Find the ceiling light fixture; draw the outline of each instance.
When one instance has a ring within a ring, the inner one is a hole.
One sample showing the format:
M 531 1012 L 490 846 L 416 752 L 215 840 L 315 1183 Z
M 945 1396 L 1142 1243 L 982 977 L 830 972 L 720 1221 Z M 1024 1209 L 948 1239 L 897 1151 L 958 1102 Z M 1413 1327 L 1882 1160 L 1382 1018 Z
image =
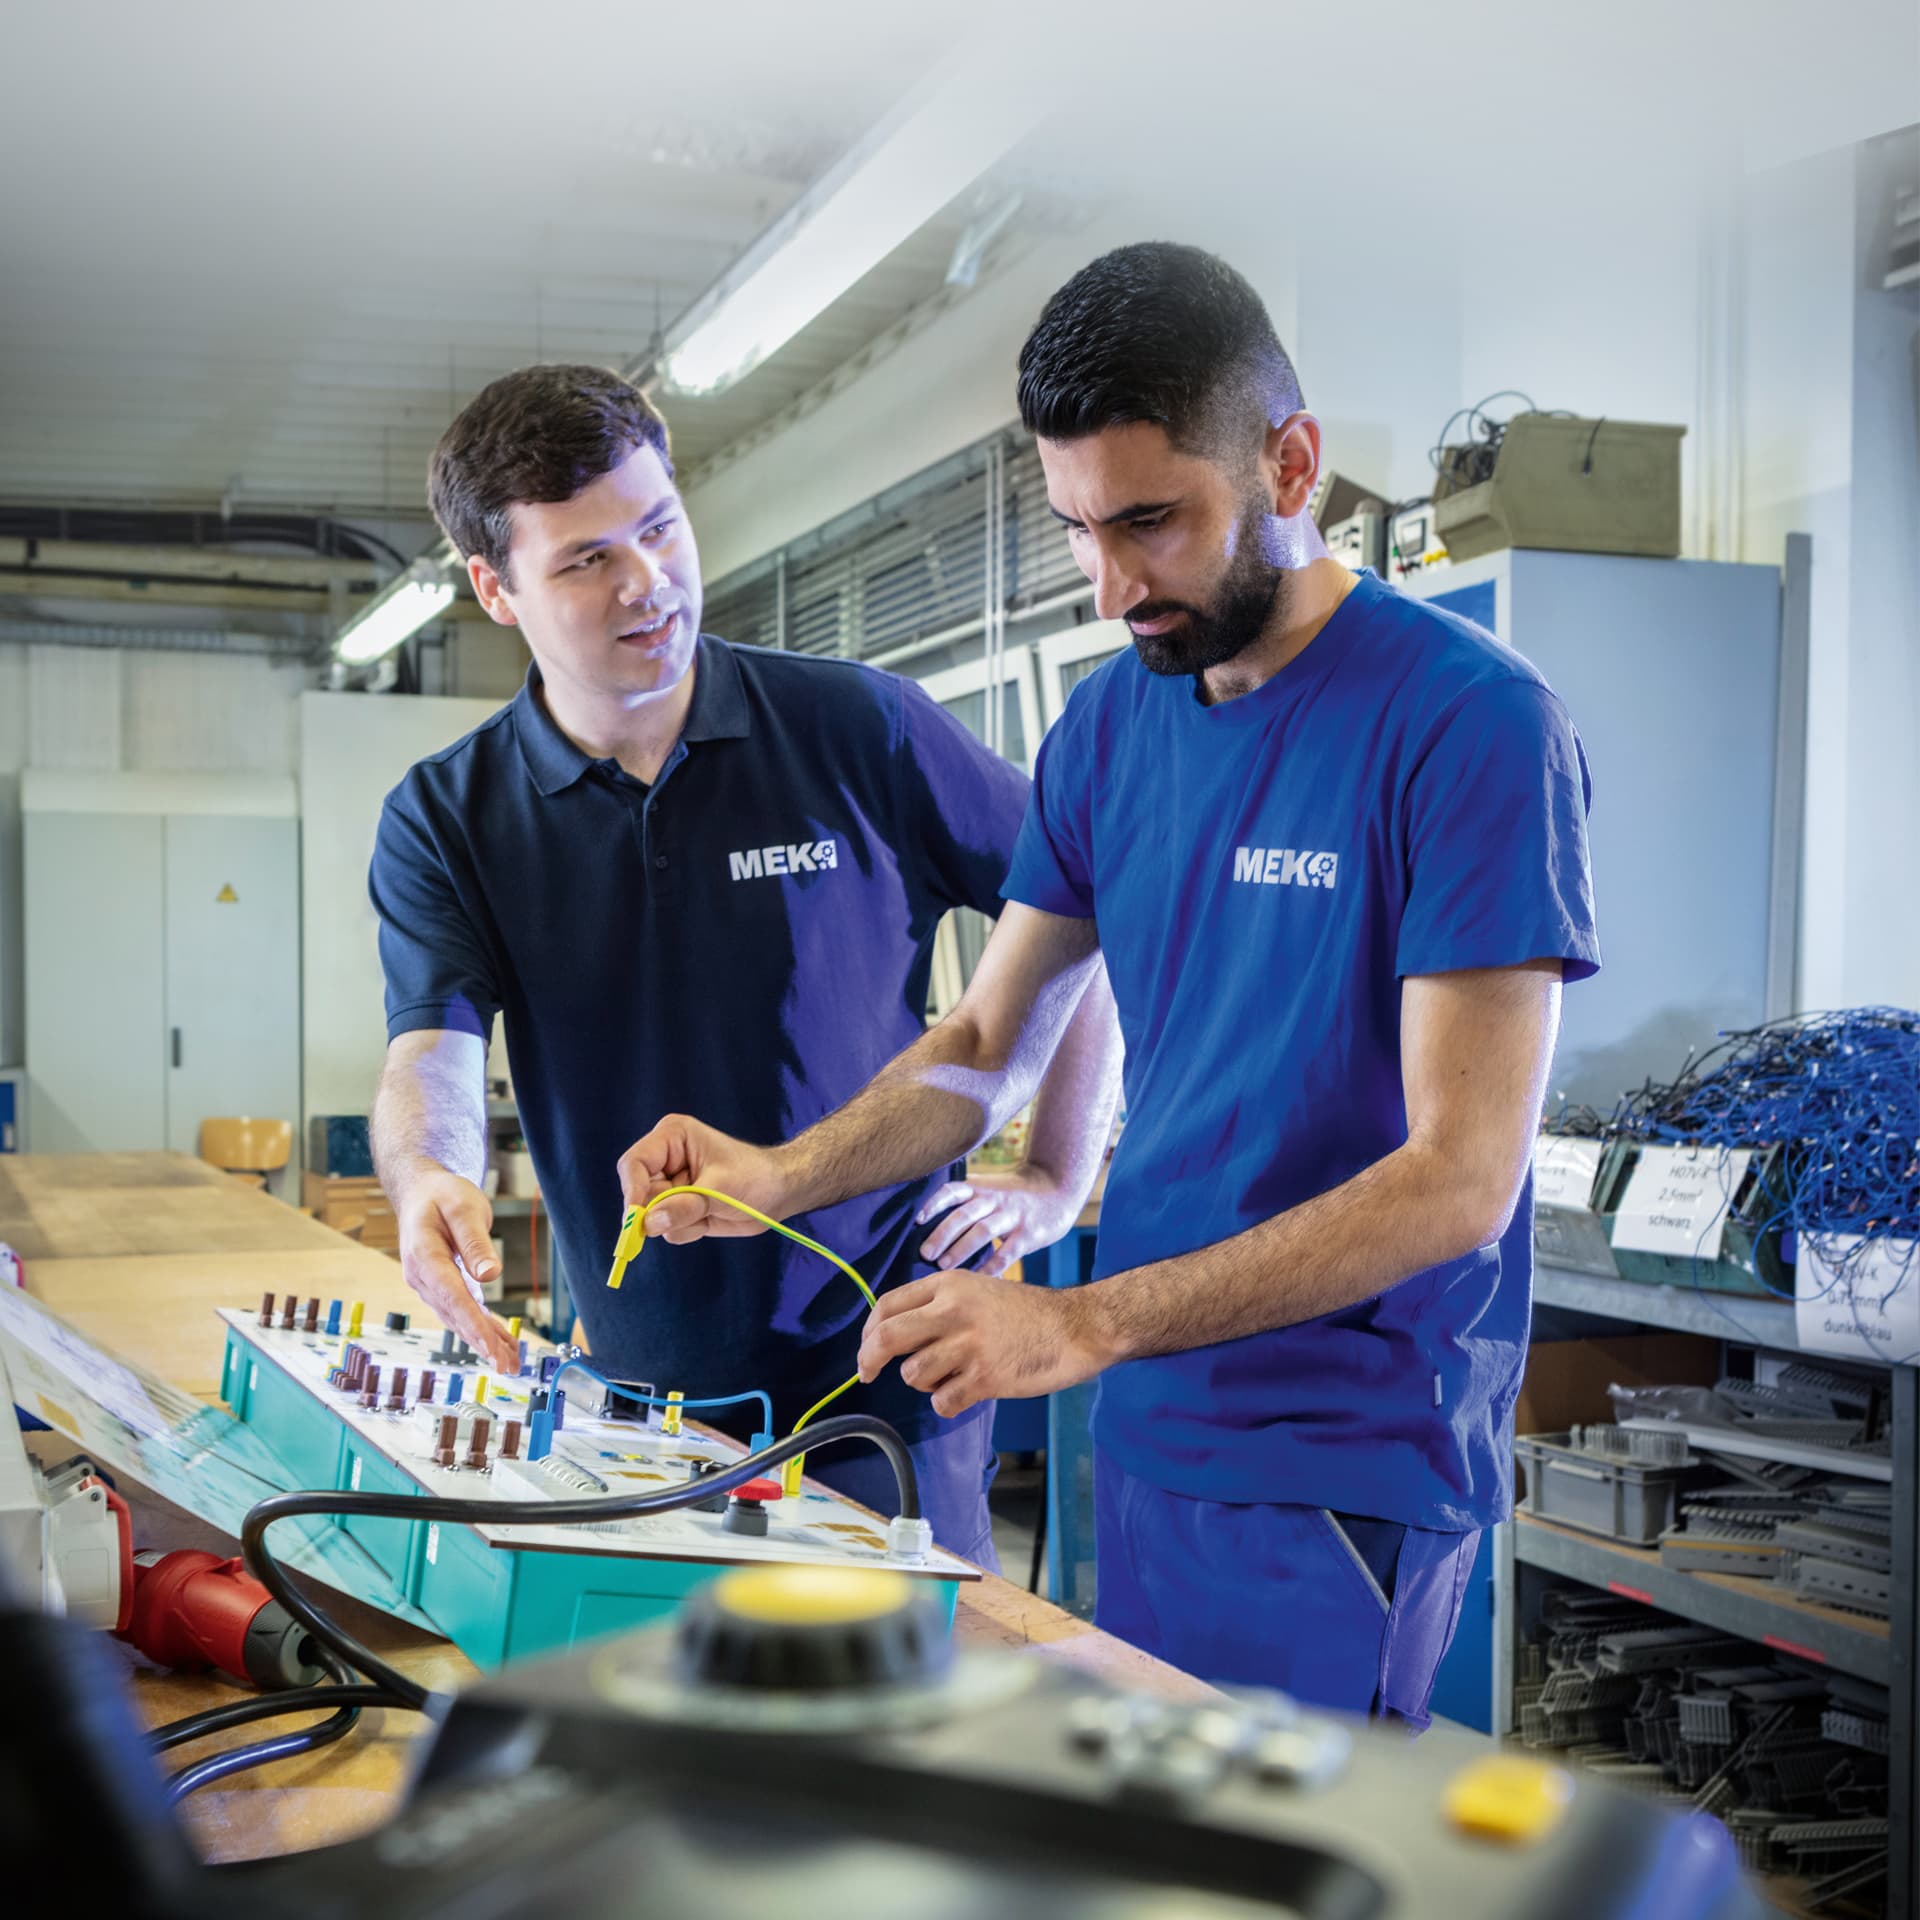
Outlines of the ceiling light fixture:
M 371 664 L 391 652 L 452 603 L 456 589 L 431 558 L 416 560 L 338 632 L 333 650 L 341 661 L 355 666 Z
M 870 132 L 774 223 L 672 327 L 652 367 L 671 393 L 707 396 L 723 392 L 772 355 L 1013 148 L 1040 119 L 1039 89 L 1009 84 L 1005 72 L 990 76 L 976 57 L 933 84 Z

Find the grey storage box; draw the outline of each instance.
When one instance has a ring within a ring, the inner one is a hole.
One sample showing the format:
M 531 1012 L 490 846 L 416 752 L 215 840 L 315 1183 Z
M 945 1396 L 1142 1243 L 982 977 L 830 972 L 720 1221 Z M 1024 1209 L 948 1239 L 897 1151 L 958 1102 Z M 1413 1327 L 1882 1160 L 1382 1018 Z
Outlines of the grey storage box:
M 1434 493 L 1435 527 L 1452 560 L 1462 560 L 1512 547 L 1676 558 L 1680 549 L 1680 447 L 1684 426 L 1522 413 L 1507 423 L 1489 480 L 1456 488 L 1445 455 Z
M 1515 1461 L 1525 1472 L 1525 1490 L 1520 1509 L 1530 1515 L 1638 1546 L 1654 1547 L 1677 1519 L 1681 1492 L 1714 1477 L 1712 1469 L 1697 1465 L 1653 1467 L 1575 1449 L 1566 1433 L 1515 1437 Z

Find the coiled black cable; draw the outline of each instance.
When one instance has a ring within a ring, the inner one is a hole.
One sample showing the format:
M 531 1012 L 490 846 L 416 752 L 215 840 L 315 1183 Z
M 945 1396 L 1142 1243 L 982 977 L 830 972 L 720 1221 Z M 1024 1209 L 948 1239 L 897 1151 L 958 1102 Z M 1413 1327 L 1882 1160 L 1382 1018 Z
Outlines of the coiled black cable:
M 177 1771 L 166 1784 L 169 1802 L 175 1804 L 200 1788 L 257 1765 L 319 1749 L 342 1738 L 357 1723 L 364 1703 L 360 1697 L 369 1690 L 350 1684 L 350 1675 L 332 1653 L 322 1652 L 320 1662 L 342 1683 L 335 1688 L 302 1689 L 304 1693 L 321 1697 L 298 1705 L 288 1693 L 242 1705 L 261 1708 L 253 1719 L 337 1704 L 339 1710 L 318 1724 L 213 1755 Z M 400 1704 L 388 1701 L 382 1691 L 379 1704 Z

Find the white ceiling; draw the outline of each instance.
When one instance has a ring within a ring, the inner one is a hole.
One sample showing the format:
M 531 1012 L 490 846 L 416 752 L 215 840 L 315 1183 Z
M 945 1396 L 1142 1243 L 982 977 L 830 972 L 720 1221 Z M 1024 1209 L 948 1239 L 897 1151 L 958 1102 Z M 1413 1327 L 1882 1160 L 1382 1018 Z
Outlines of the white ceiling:
M 818 172 L 933 67 L 948 31 L 924 9 L 739 3 L 666 21 L 627 5 L 367 5 L 356 2 L 310 13 L 228 4 L 18 10 L 9 16 L 0 161 L 0 499 L 266 505 L 378 516 L 419 514 L 429 450 L 458 405 L 497 374 L 533 360 L 631 361 Z M 724 398 L 672 408 L 678 455 L 690 465 L 765 419 L 941 285 L 961 213 L 906 245 L 755 377 Z M 857 26 L 858 60 L 821 58 Z
M 1716 193 L 1728 176 L 1920 118 L 1920 6 L 1898 0 L 1613 0 L 1603 13 L 1516 0 L 1382 0 L 1363 14 L 1281 0 L 1112 0 L 1092 11 L 1049 0 L 974 0 L 962 11 L 866 0 L 695 0 L 676 9 L 592 0 L 352 0 L 301 12 L 246 0 L 93 0 L 88 6 L 11 7 L 0 47 L 0 501 L 235 503 L 383 518 L 421 513 L 425 459 L 453 410 L 492 376 L 538 358 L 630 362 L 798 192 L 950 52 L 982 53 L 1056 95 L 1054 123 L 1018 157 L 1024 183 L 1106 202 L 1141 229 L 1260 259 L 1313 232 L 1407 261 L 1408 310 L 1441 297 L 1418 259 L 1526 249 L 1542 231 L 1581 235 L 1596 212 Z M 683 471 L 738 446 L 938 289 L 966 209 L 951 209 L 728 395 L 669 407 Z

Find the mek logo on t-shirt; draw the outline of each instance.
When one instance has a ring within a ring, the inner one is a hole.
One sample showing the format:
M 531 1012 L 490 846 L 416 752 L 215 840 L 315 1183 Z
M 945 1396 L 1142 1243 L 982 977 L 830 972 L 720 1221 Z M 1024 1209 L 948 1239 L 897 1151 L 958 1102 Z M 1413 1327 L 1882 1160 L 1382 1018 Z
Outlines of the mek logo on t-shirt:
M 815 841 L 785 844 L 732 852 L 728 856 L 730 876 L 733 881 L 791 875 L 838 869 L 838 844 L 836 839 L 829 838 Z
M 1283 848 L 1242 847 L 1234 849 L 1233 880 L 1251 884 L 1334 888 L 1336 881 L 1338 857 L 1334 852 L 1316 852 Z

